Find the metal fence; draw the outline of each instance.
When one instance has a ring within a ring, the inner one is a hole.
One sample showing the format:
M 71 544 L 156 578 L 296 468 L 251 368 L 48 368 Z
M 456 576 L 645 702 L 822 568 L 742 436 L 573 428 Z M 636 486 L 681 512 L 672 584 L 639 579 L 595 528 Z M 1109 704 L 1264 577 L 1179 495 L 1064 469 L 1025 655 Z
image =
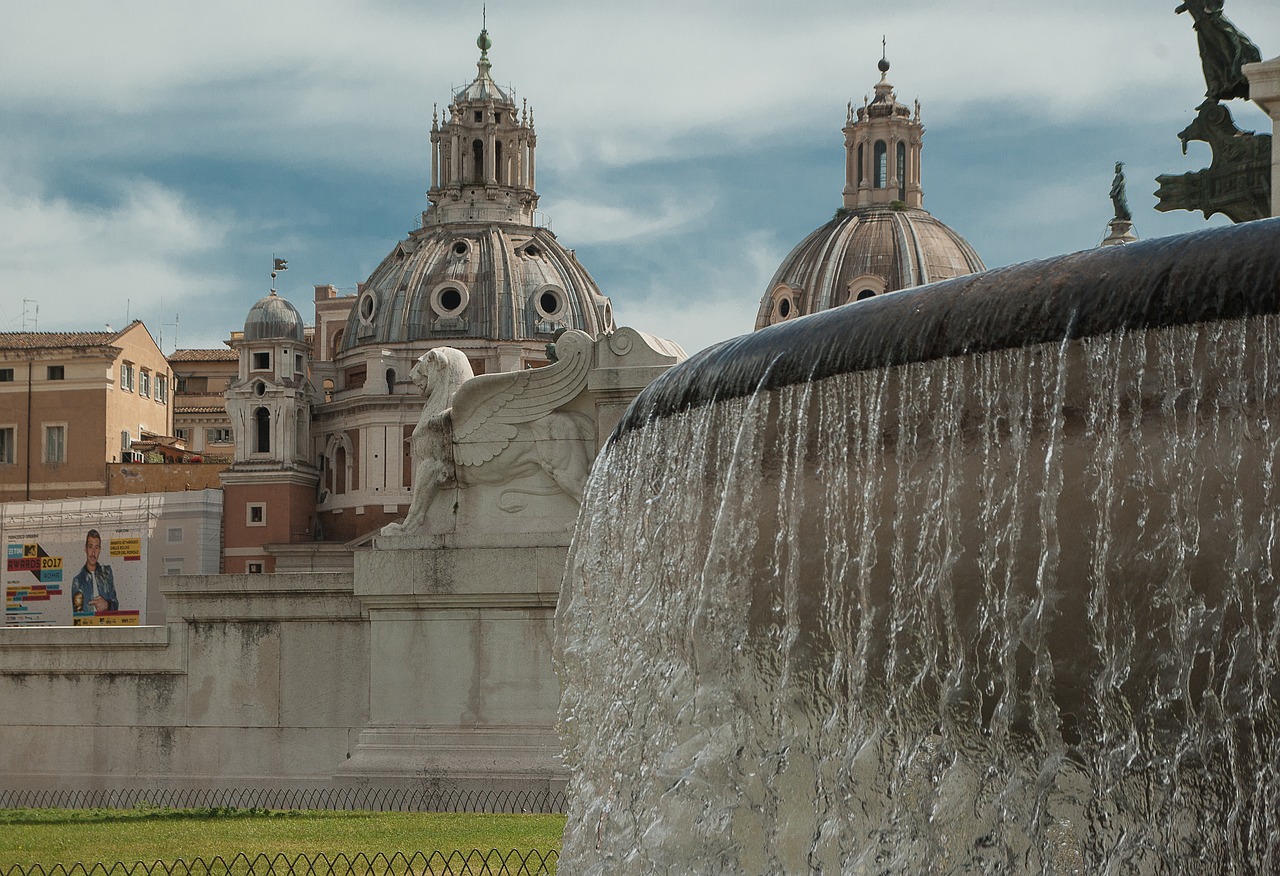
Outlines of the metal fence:
M 234 789 L 116 788 L 112 789 L 38 790 L 0 790 L 0 809 L 24 808 L 195 809 L 341 810 L 423 812 L 565 814 L 567 806 L 565 791 L 549 790 L 454 789 L 446 790 L 376 788 L 314 788 L 310 789 L 244 788 Z
M 331 857 L 321 854 L 288 857 L 282 854 L 250 857 L 241 853 L 228 860 L 219 856 L 208 860 L 198 857 L 189 860 L 179 859 L 171 862 L 94 864 L 12 866 L 0 872 L 0 876 L 532 876 L 555 873 L 558 860 L 557 851 L 508 851 L 455 851 L 447 855 L 439 851 L 423 853 L 367 856 L 363 853 L 350 856 L 339 854 Z

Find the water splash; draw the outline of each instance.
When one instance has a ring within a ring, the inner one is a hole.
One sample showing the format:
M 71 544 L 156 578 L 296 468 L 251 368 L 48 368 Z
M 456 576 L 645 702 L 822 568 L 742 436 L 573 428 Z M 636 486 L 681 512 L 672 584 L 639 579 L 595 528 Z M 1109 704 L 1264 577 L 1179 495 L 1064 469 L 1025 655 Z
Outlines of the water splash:
M 1185 326 L 1157 327 L 839 374 L 703 405 L 650 420 L 617 436 L 592 471 L 558 611 L 562 720 L 573 798 L 560 866 L 572 873 L 715 872 L 1149 874 L 1280 872 L 1280 613 L 1277 483 L 1280 319 L 1266 316 Z

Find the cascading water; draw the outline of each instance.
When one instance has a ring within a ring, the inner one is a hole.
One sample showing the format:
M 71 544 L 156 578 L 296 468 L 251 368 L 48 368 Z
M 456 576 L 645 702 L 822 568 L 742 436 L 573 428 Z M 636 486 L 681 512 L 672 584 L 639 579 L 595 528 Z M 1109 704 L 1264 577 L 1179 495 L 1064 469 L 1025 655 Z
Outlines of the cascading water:
M 1280 872 L 1280 562 L 1280 257 L 1260 265 L 1257 236 L 1280 253 L 1280 223 L 1264 222 L 1114 256 L 1080 255 L 887 297 L 883 312 L 924 314 L 889 339 L 864 301 L 815 329 L 771 330 L 678 368 L 639 400 L 595 466 L 584 502 L 558 612 L 563 734 L 573 797 L 560 868 L 564 873 L 820 873 L 1269 874 Z M 1191 272 L 1201 240 L 1240 270 Z M 1092 319 L 1077 287 L 1100 293 L 1110 315 Z M 1125 282 L 1142 288 L 1126 307 L 1113 303 Z

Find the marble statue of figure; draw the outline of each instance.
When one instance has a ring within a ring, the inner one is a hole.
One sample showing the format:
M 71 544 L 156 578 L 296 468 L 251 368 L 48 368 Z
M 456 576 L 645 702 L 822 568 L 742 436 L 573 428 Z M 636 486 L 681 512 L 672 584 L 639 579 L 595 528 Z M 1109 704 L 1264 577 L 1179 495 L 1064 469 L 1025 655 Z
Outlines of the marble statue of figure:
M 1191 15 L 1196 33 L 1206 86 L 1206 98 L 1208 102 L 1249 97 L 1249 84 L 1241 69 L 1244 64 L 1261 61 L 1259 48 L 1231 22 L 1223 15 L 1223 0 L 1184 0 L 1174 11 L 1179 14 L 1185 11 Z
M 1115 162 L 1115 173 L 1110 191 L 1110 197 L 1113 203 L 1114 211 L 1115 220 L 1132 221 L 1132 215 L 1127 200 L 1125 190 L 1125 181 L 1123 171 L 1123 162 Z
M 415 467 L 410 508 L 404 520 L 382 528 L 381 535 L 414 535 L 424 530 L 429 508 L 438 491 L 451 484 L 462 487 L 480 484 L 498 486 L 543 471 L 557 490 L 579 502 L 593 455 L 594 424 L 589 414 L 559 409 L 585 389 L 594 344 L 587 334 L 569 330 L 556 343 L 557 362 L 543 368 L 475 376 L 465 354 L 451 347 L 434 348 L 422 356 L 411 371 L 411 380 L 426 395 L 422 414 L 411 436 L 411 453 Z M 504 510 L 517 511 L 523 506 L 509 504 Z

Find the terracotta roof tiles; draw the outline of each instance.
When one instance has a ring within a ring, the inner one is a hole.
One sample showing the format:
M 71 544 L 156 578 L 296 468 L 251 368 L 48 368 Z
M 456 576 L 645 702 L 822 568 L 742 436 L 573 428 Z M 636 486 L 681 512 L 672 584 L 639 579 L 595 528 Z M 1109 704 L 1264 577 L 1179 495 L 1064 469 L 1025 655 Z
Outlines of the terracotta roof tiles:
M 81 348 L 111 345 L 118 337 L 120 333 L 113 331 L 94 331 L 92 332 L 0 332 L 0 350 L 27 350 Z
M 182 349 L 176 350 L 167 357 L 170 362 L 181 361 L 239 361 L 237 352 L 228 348 L 213 349 Z

